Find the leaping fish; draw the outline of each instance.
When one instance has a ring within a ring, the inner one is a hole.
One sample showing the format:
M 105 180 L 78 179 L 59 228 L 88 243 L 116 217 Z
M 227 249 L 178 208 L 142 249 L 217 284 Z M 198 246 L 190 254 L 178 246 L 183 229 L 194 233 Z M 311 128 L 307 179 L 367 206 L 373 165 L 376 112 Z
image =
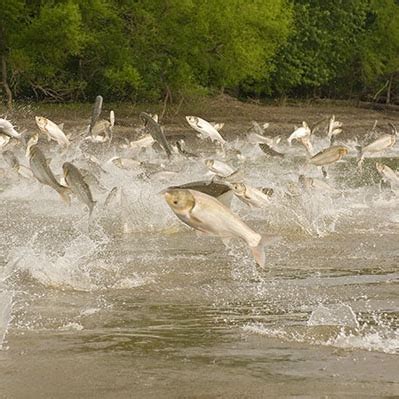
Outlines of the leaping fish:
M 310 157 L 309 163 L 318 166 L 322 167 L 323 176 L 327 178 L 327 173 L 325 167 L 330 164 L 334 163 L 342 159 L 349 151 L 347 147 L 339 145 L 335 145 L 337 146 L 332 146 L 325 149 L 321 151 L 315 155 L 311 158 Z
M 35 118 L 37 126 L 38 126 L 42 133 L 46 134 L 49 142 L 51 139 L 55 141 L 60 145 L 66 147 L 70 145 L 70 143 L 68 139 L 65 135 L 61 128 L 56 124 L 50 120 L 44 117 L 40 117 L 36 116 Z
M 169 158 L 172 154 L 172 150 L 165 136 L 162 126 L 157 122 L 154 119 L 150 114 L 144 112 L 140 112 L 140 117 L 146 124 L 148 131 L 151 135 L 155 141 L 157 141 L 159 145 L 163 148 Z
M 29 158 L 30 156 L 30 167 L 34 175 L 39 182 L 45 185 L 49 186 L 59 193 L 62 199 L 68 204 L 70 204 L 70 200 L 69 193 L 70 191 L 68 187 L 63 186 L 57 181 L 48 165 L 47 160 L 38 146 L 35 145 L 30 148 Z
M 308 125 L 304 120 L 301 127 L 295 129 L 293 133 L 291 134 L 287 140 L 291 146 L 292 140 L 298 140 L 301 138 L 308 136 L 310 136 L 311 132 L 311 130 Z
M 221 161 L 217 160 L 210 159 L 206 159 L 204 162 L 209 171 L 218 176 L 224 178 L 226 178 L 235 174 L 239 171 L 234 169 L 231 166 Z
M 341 133 L 342 133 L 342 129 L 341 128 L 343 124 L 340 122 L 335 120 L 335 115 L 332 115 L 330 119 L 329 120 L 327 136 L 330 141 L 331 146 L 335 140 L 336 136 Z
M 190 126 L 199 133 L 201 138 L 205 139 L 210 138 L 212 142 L 216 141 L 223 145 L 227 142 L 223 138 L 218 131 L 215 126 L 205 120 L 195 116 L 186 116 L 186 119 Z
M 103 97 L 100 95 L 98 95 L 95 100 L 95 101 L 91 117 L 90 125 L 89 126 L 89 130 L 88 132 L 91 136 L 92 132 L 92 131 L 100 115 L 102 110 L 103 101 Z
M 195 229 L 207 234 L 219 236 L 222 240 L 237 237 L 243 239 L 248 245 L 257 264 L 263 268 L 265 264 L 265 259 L 264 242 L 261 235 L 257 233 L 248 226 L 236 215 L 231 210 L 216 199 L 208 195 L 195 190 L 170 188 L 165 190 L 164 194 L 166 201 L 174 213 L 182 222 Z
M 89 210 L 89 216 L 91 216 L 96 202 L 93 199 L 92 194 L 88 185 L 85 181 L 84 178 L 80 172 L 79 169 L 69 162 L 65 162 L 63 165 L 64 178 L 70 189 L 72 193 L 76 195 L 79 200 L 88 206 Z
M 390 167 L 381 163 L 377 162 L 376 164 L 376 168 L 379 173 L 384 181 L 390 183 L 391 187 L 391 189 L 394 185 L 396 189 L 399 187 L 399 177 L 397 173 L 398 172 L 393 171 Z
M 232 189 L 234 194 L 243 202 L 247 205 L 253 208 L 262 208 L 269 204 L 270 200 L 268 195 L 262 191 L 256 188 L 252 187 L 247 184 L 241 183 L 231 183 L 230 185 Z
M 390 124 L 392 130 L 392 134 L 384 134 L 375 140 L 364 147 L 358 146 L 356 148 L 358 151 L 358 166 L 360 167 L 364 159 L 366 153 L 377 153 L 391 147 L 396 143 L 397 131 L 394 125 Z
M 1 118 L 0 119 L 0 133 L 2 133 L 10 137 L 16 138 L 20 138 L 21 136 L 21 134 L 17 132 L 11 122 L 5 119 Z

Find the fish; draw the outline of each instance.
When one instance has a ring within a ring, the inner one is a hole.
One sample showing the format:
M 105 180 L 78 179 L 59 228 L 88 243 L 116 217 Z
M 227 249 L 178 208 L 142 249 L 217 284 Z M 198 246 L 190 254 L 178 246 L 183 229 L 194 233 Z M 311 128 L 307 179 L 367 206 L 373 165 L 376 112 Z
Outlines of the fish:
M 206 167 L 210 170 L 209 171 L 218 176 L 224 178 L 231 176 L 239 171 L 232 168 L 232 167 L 222 161 L 210 159 L 206 159 L 204 162 Z
M 264 153 L 273 157 L 277 157 L 284 158 L 285 155 L 275 150 L 269 145 L 265 143 L 260 143 L 258 144 L 260 148 Z
M 388 148 L 393 146 L 396 142 L 396 136 L 394 135 L 388 134 L 384 134 L 377 139 L 367 145 L 363 147 L 359 146 L 357 148 L 360 157 L 364 156 L 365 153 L 376 153 L 384 150 Z
M 302 126 L 298 128 L 295 129 L 293 133 L 291 133 L 291 134 L 287 140 L 289 144 L 290 145 L 291 145 L 293 140 L 298 140 L 301 138 L 308 136 L 310 136 L 311 132 L 311 131 L 308 125 L 305 121 L 303 121 Z
M 343 130 L 341 128 L 343 124 L 342 123 L 335 120 L 335 115 L 332 115 L 330 119 L 329 118 L 329 123 L 328 127 L 327 136 L 330 141 L 331 146 L 335 140 L 337 135 L 341 133 L 342 133 Z
M 224 139 L 213 125 L 205 120 L 195 116 L 186 116 L 186 119 L 190 126 L 199 133 L 200 133 L 200 137 L 204 139 L 209 138 L 213 142 L 218 142 L 223 145 L 227 142 Z
M 221 182 L 217 182 L 210 180 L 212 181 L 198 181 L 186 183 L 181 185 L 168 187 L 168 189 L 189 189 L 201 192 L 211 196 L 217 199 L 226 206 L 230 207 L 233 194 L 230 186 Z
M 158 143 L 163 149 L 166 153 L 169 158 L 172 154 L 172 150 L 166 138 L 162 127 L 159 123 L 154 120 L 152 116 L 144 112 L 140 112 L 140 117 L 145 123 L 149 133 L 150 133 L 154 140 L 158 142 Z
M 255 232 L 227 207 L 213 197 L 201 192 L 189 189 L 175 189 L 174 188 L 164 190 L 164 196 L 167 203 L 178 218 L 187 225 L 199 231 L 212 235 L 216 235 L 224 240 L 236 237 L 243 239 L 248 245 L 257 264 L 263 268 L 265 265 L 265 258 L 264 241 L 261 235 Z
M 390 183 L 392 189 L 393 186 L 398 187 L 399 187 L 399 175 L 388 166 L 384 164 L 377 162 L 376 164 L 376 168 L 378 172 L 381 176 L 383 181 Z
M 89 124 L 89 129 L 88 133 L 91 135 L 92 135 L 92 131 L 101 113 L 102 109 L 103 101 L 103 97 L 100 95 L 98 95 L 95 100 L 95 101 L 91 117 L 90 126 Z
M 313 156 L 313 147 L 312 143 L 310 139 L 310 136 L 306 136 L 299 139 L 298 140 L 305 148 L 309 156 Z
M 230 186 L 233 192 L 237 197 L 239 199 L 247 205 L 253 208 L 262 208 L 269 204 L 269 196 L 260 190 L 256 188 L 250 186 L 241 182 L 236 183 L 231 183 Z
M 262 143 L 269 145 L 271 147 L 278 144 L 281 140 L 280 136 L 273 137 L 273 138 L 266 136 L 262 136 L 256 133 L 252 132 L 251 133 L 247 133 L 246 137 L 249 143 L 253 144 L 257 144 Z
M 14 126 L 11 123 L 11 122 L 6 119 L 0 118 L 0 133 L 2 133 L 10 137 L 19 139 L 21 136 L 21 134 L 15 130 Z
M 79 200 L 88 206 L 89 210 L 89 217 L 92 214 L 96 201 L 93 200 L 92 194 L 88 185 L 85 181 L 83 176 L 80 172 L 78 168 L 69 162 L 65 162 L 62 166 L 65 180 L 71 191 Z
M 45 157 L 40 149 L 37 144 L 30 148 L 29 156 L 30 168 L 38 181 L 43 184 L 49 186 L 59 193 L 62 199 L 68 204 L 70 204 L 70 196 L 69 198 L 70 189 L 62 185 L 57 181 L 52 172 Z
M 36 116 L 35 119 L 37 125 L 41 131 L 41 132 L 46 134 L 49 142 L 52 138 L 52 140 L 56 141 L 59 145 L 67 147 L 71 144 L 68 139 L 65 135 L 61 128 L 56 124 L 50 120 L 44 117 L 40 117 Z
M 382 151 L 388 148 L 393 147 L 396 142 L 396 134 L 384 134 L 378 138 L 367 145 L 363 147 L 361 146 L 356 146 L 356 150 L 358 151 L 358 166 L 361 170 L 364 158 L 367 153 L 377 153 Z
M 318 166 L 324 166 L 338 161 L 349 152 L 348 148 L 340 145 L 335 145 L 337 146 L 332 146 L 325 149 L 317 153 L 317 154 L 310 158 L 309 163 Z

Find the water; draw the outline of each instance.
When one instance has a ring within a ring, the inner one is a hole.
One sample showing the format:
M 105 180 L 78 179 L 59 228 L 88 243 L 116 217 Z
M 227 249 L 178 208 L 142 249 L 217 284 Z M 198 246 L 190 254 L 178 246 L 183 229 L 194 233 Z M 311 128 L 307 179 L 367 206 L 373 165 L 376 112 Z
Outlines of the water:
M 300 147 L 281 145 L 280 149 L 292 155 L 284 160 L 268 158 L 241 140 L 230 141 L 229 149 L 241 149 L 245 162 L 228 153 L 227 161 L 243 170 L 247 182 L 255 186 L 272 187 L 275 191 L 266 210 L 250 209 L 235 198 L 231 207 L 255 230 L 270 237 L 278 237 L 267 247 L 267 269 L 257 269 L 246 245 L 236 240 L 227 249 L 218 238 L 201 236 L 181 225 L 158 193 L 167 186 L 203 179 L 206 169 L 200 162 L 179 157 L 161 169 L 177 173 L 142 179 L 143 170 L 123 170 L 104 162 L 115 154 L 132 155 L 128 150 L 107 149 L 100 145 L 75 146 L 65 155 L 60 156 L 55 147 L 42 144 L 52 158 L 51 167 L 58 174 L 65 159 L 84 167 L 82 153 L 91 152 L 99 158 L 107 173 L 98 173 L 100 183 L 110 190 L 113 186 L 123 187 L 122 197 L 109 209 L 102 208 L 107 192 L 93 190 L 98 205 L 90 222 L 83 206 L 75 200 L 68 209 L 51 189 L 17 177 L 7 170 L 1 179 L 0 206 L 0 395 L 9 398 L 44 397 L 70 398 L 179 397 L 342 397 L 399 396 L 399 353 L 398 239 L 399 207 L 396 195 L 385 186 L 380 192 L 373 158 L 365 161 L 363 175 L 355 169 L 355 153 L 330 169 L 328 183 L 339 192 L 304 192 L 296 184 L 299 173 L 321 178 L 320 170 L 305 165 L 304 153 Z M 189 150 L 214 157 L 213 147 L 193 140 Z M 394 168 L 398 166 L 397 147 L 384 154 L 382 161 Z M 136 156 L 148 162 L 158 162 L 160 156 L 154 151 L 148 150 Z M 319 149 L 327 144 L 320 137 L 314 145 Z M 21 149 L 15 152 L 23 160 Z

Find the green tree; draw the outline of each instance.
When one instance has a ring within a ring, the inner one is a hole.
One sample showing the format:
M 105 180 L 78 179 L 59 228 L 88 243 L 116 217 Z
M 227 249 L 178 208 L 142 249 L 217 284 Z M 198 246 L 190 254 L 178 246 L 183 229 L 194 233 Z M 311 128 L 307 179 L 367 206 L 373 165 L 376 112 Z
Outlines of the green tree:
M 386 89 L 386 102 L 390 103 L 391 89 L 399 72 L 399 4 L 394 0 L 370 0 L 370 7 L 367 14 L 364 31 L 360 38 L 356 54 L 354 59 L 355 71 L 365 89 L 369 87 L 373 88 L 374 90 L 384 82 L 382 89 Z
M 9 52 L 14 46 L 14 40 L 15 36 L 14 32 L 18 31 L 19 27 L 23 20 L 24 0 L 15 0 L 11 1 L 7 0 L 0 0 L 0 50 L 1 72 L 2 86 L 6 96 L 8 108 L 11 109 L 12 105 L 12 92 L 10 88 L 8 75 L 9 67 Z
M 357 48 L 357 42 L 359 35 L 363 30 L 364 22 L 366 16 L 368 0 L 294 0 L 295 23 L 293 31 L 286 45 L 281 48 L 275 59 L 275 70 L 266 85 L 270 92 L 287 95 L 312 93 L 316 90 L 322 90 L 330 87 L 348 66 L 353 56 L 354 48 Z
M 26 23 L 19 28 L 14 40 L 14 46 L 10 52 L 10 60 L 13 72 L 15 90 L 27 93 L 31 90 L 39 97 L 49 97 L 57 100 L 61 100 L 67 97 L 77 90 L 81 89 L 84 82 L 77 80 L 73 72 L 73 64 L 84 47 L 86 40 L 79 9 L 75 1 L 64 1 L 56 3 L 52 1 L 41 1 L 39 5 L 30 5 L 27 9 Z

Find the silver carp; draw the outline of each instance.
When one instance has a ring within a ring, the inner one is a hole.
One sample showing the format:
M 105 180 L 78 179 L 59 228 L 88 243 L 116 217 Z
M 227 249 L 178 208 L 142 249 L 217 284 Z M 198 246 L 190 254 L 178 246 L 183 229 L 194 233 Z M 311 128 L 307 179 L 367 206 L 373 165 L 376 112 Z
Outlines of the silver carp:
M 49 166 L 45 157 L 40 149 L 37 144 L 30 148 L 29 157 L 30 167 L 33 174 L 39 182 L 45 185 L 49 186 L 59 193 L 62 199 L 68 204 L 70 204 L 70 199 L 69 195 L 70 191 L 69 188 L 62 185 L 57 181 Z
M 227 207 L 213 197 L 195 190 L 185 189 L 165 189 L 164 194 L 166 201 L 177 217 L 183 222 L 191 227 L 204 233 L 218 236 L 223 239 L 229 239 L 235 237 L 243 239 L 248 245 L 257 264 L 263 268 L 265 264 L 265 259 L 264 242 L 261 235 L 255 232 Z
M 72 193 L 76 195 L 79 200 L 88 206 L 89 210 L 89 215 L 91 216 L 96 202 L 93 199 L 92 194 L 88 185 L 85 181 L 83 176 L 80 172 L 79 169 L 69 162 L 65 162 L 63 165 L 64 178 L 70 189 Z

